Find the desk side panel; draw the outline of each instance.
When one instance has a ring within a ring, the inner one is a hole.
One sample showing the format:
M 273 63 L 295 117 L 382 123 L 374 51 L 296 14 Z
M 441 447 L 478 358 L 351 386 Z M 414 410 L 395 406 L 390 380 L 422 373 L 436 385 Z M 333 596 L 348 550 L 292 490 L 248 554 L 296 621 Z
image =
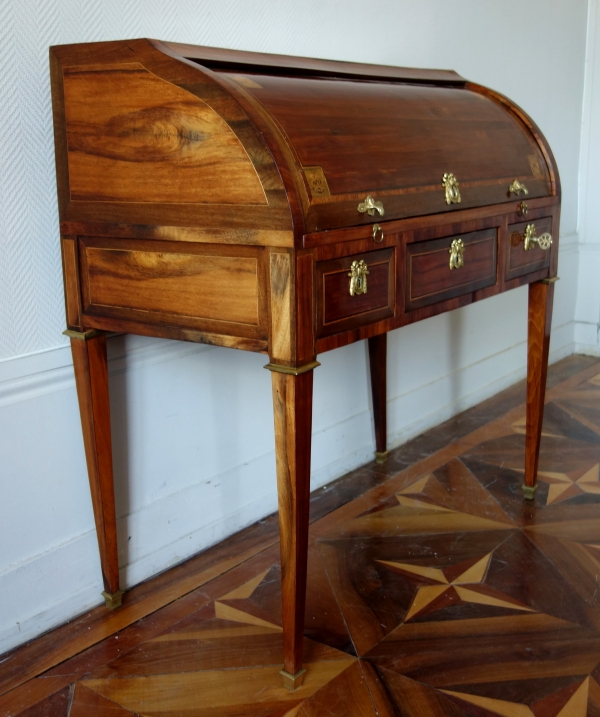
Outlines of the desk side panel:
M 235 339 L 241 339 L 240 348 L 265 351 L 268 335 L 267 277 L 267 256 L 263 247 L 230 246 L 116 239 L 108 237 L 79 237 L 77 244 L 79 281 L 73 287 L 80 286 L 80 299 L 85 326 L 155 335 L 194 340 L 189 331 L 207 335 L 206 342 L 235 346 Z
M 234 97 L 196 64 L 165 54 L 146 39 L 129 42 L 95 43 L 51 48 L 52 85 L 61 226 L 63 234 L 95 233 L 91 226 L 102 227 L 102 234 L 164 240 L 287 246 L 293 246 L 292 222 L 287 196 L 276 162 L 259 130 Z

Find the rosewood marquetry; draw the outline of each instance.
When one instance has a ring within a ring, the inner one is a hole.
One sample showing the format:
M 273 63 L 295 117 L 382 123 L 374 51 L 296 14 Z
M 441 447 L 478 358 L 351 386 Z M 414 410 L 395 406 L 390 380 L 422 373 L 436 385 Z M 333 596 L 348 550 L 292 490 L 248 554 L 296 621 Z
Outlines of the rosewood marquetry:
M 296 690 L 304 678 L 302 645 L 306 587 L 313 373 L 320 353 L 368 338 L 377 461 L 386 459 L 386 336 L 389 331 L 523 285 L 529 284 L 528 365 L 525 475 L 526 497 L 532 497 L 538 464 L 553 295 L 558 253 L 560 182 L 551 150 L 535 123 L 510 100 L 448 71 L 376 66 L 240 52 L 141 39 L 54 47 L 50 51 L 58 190 L 66 306 L 107 604 L 116 608 L 120 602 L 106 357 L 106 332 L 121 332 L 198 342 L 265 353 L 272 373 L 281 540 L 284 682 Z

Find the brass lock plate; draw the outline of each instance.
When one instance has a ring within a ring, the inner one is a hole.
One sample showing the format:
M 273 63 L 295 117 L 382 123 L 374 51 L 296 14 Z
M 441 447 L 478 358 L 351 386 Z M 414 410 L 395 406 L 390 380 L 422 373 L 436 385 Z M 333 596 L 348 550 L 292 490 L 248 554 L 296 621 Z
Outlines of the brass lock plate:
M 364 260 L 355 261 L 352 262 L 348 276 L 350 277 L 349 288 L 349 292 L 350 296 L 365 294 L 367 293 L 367 275 L 369 274 L 368 267 Z
M 464 253 L 465 247 L 461 238 L 453 240 L 449 249 L 450 258 L 449 261 L 449 266 L 450 270 L 459 269 L 464 266 Z
M 456 204 L 461 203 L 461 198 L 458 181 L 453 173 L 445 173 L 442 178 L 442 186 L 445 191 L 445 201 L 447 205 Z

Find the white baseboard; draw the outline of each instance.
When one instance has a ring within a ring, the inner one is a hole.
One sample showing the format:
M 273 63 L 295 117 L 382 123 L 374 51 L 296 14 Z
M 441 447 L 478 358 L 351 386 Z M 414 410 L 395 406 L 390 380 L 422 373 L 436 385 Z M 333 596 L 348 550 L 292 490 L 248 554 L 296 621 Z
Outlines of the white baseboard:
M 574 332 L 576 349 L 577 353 L 594 356 L 600 356 L 600 243 L 582 242 L 579 247 L 579 266 L 577 288 L 577 300 L 575 314 L 575 325 Z
M 579 354 L 594 356 L 600 356 L 600 326 L 596 323 L 578 320 L 574 322 L 574 330 L 575 352 Z M 600 282 L 600 273 L 598 279 Z

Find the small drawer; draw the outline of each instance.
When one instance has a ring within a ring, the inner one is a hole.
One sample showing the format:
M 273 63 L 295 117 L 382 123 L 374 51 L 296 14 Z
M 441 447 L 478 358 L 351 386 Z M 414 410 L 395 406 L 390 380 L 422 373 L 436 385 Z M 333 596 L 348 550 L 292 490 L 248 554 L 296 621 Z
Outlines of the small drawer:
M 497 242 L 497 229 L 493 228 L 439 239 L 410 243 L 406 247 L 407 274 L 406 289 L 406 307 L 408 311 L 446 300 L 492 285 L 496 284 Z M 450 267 L 452 243 L 462 244 L 462 265 Z
M 394 262 L 394 246 L 384 249 L 316 263 L 316 269 L 318 336 L 325 336 L 369 324 L 394 315 L 395 299 Z
M 550 260 L 550 248 L 543 250 L 536 241 L 530 243 L 531 248 L 525 251 L 525 238 L 528 226 L 533 226 L 533 235 L 537 238 L 544 234 L 551 234 L 552 228 L 552 217 L 543 217 L 545 218 L 531 220 L 509 225 L 506 246 L 506 270 L 505 277 L 507 281 L 548 267 Z

